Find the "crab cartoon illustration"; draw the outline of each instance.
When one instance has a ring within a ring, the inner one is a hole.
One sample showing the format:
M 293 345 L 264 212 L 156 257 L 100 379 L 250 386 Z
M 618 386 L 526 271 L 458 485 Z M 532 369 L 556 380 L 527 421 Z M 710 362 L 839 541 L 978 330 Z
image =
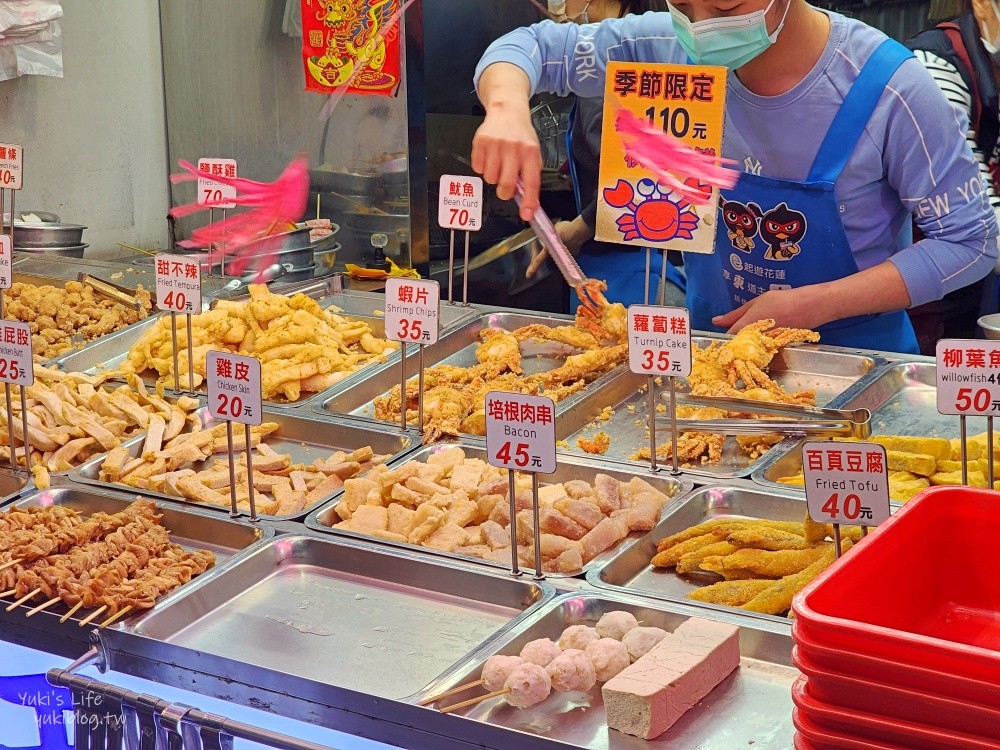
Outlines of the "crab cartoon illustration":
M 659 242 L 675 239 L 692 239 L 700 220 L 694 212 L 687 210 L 691 204 L 683 199 L 676 201 L 669 198 L 670 193 L 650 179 L 644 178 L 638 182 L 635 188 L 626 180 L 619 180 L 615 188 L 605 188 L 603 198 L 611 207 L 628 209 L 617 220 L 618 229 L 623 235 L 623 241 L 640 239 Z M 636 203 L 636 192 L 642 199 Z

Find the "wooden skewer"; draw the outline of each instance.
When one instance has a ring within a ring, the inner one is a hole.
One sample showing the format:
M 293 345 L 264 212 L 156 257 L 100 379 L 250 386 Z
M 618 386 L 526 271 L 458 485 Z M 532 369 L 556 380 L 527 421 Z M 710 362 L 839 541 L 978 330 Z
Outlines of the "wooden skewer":
M 420 706 L 426 706 L 436 702 L 441 699 L 467 690 L 483 684 L 483 680 L 479 678 L 479 680 L 462 685 L 461 685 L 443 693 L 426 698 L 419 703 Z
M 7 607 L 5 611 L 9 612 L 24 603 L 38 594 L 42 592 L 42 589 L 39 587 L 14 602 Z
M 122 617 L 132 609 L 132 605 L 127 605 L 116 613 L 101 623 L 99 627 L 107 627 L 115 621 Z
M 6 570 L 6 569 L 17 565 L 23 562 L 23 558 L 19 558 L 7 562 L 1 565 L 0 566 L 0 571 Z
M 30 617 L 58 602 L 62 600 L 58 597 L 55 597 L 34 608 L 27 613 L 25 617 Z
M 11 589 L 11 590 L 0 592 L 0 598 L 5 598 L 15 593 L 16 593 L 16 589 Z
M 449 713 L 471 705 L 474 705 L 494 697 L 502 696 L 511 692 L 511 688 L 504 688 L 504 689 L 486 694 L 445 708 L 439 709 L 440 713 Z
M 104 605 L 91 613 L 84 619 L 79 623 L 79 627 L 84 627 L 99 616 L 103 612 L 107 609 L 107 605 Z
M 70 609 L 64 616 L 60 618 L 60 623 L 64 623 L 83 606 L 82 599 Z

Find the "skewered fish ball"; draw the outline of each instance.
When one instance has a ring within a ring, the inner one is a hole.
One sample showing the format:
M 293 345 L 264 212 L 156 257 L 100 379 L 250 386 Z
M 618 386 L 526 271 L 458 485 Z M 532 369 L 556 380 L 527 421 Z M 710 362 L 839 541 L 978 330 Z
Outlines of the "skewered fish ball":
M 586 692 L 593 688 L 597 680 L 596 670 L 592 661 L 585 651 L 575 649 L 569 649 L 564 651 L 549 664 L 547 668 L 553 689 L 562 692 Z
M 631 659 L 627 648 L 623 643 L 612 638 L 603 638 L 588 645 L 585 653 L 591 660 L 596 671 L 597 681 L 605 682 L 611 679 L 631 664 Z
M 505 697 L 509 704 L 518 708 L 528 708 L 545 700 L 551 692 L 551 679 L 546 668 L 527 662 L 523 663 L 511 672 L 502 688 L 511 690 Z
M 622 641 L 626 647 L 633 663 L 643 656 L 668 635 L 667 631 L 660 628 L 639 626 L 626 633 Z
M 490 657 L 485 663 L 481 675 L 485 688 L 490 692 L 495 692 L 503 688 L 507 679 L 514 670 L 525 662 L 520 657 L 514 656 L 496 655 Z
M 582 625 L 574 625 L 565 629 L 560 637 L 558 644 L 563 650 L 572 649 L 585 650 L 589 643 L 599 640 L 600 637 L 594 627 Z
M 528 662 L 536 664 L 543 667 L 547 666 L 562 653 L 562 649 L 550 639 L 546 638 L 531 641 L 525 645 L 520 654 L 520 658 Z
M 596 626 L 597 633 L 602 638 L 608 638 L 620 641 L 626 633 L 638 626 L 638 621 L 631 613 L 624 611 L 612 611 L 603 615 Z

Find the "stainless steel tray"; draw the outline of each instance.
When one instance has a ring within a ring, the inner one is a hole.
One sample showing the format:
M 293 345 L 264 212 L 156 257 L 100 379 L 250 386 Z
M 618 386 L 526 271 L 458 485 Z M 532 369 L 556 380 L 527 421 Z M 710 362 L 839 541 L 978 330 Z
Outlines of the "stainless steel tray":
M 173 591 L 158 601 L 154 610 L 125 618 L 118 627 L 126 627 L 159 610 L 199 582 L 217 573 L 238 556 L 264 544 L 274 536 L 274 531 L 268 526 L 254 524 L 204 512 L 195 508 L 181 509 L 172 505 L 156 503 L 163 516 L 162 525 L 170 531 L 171 540 L 185 548 L 209 550 L 216 555 L 216 564 L 205 573 Z M 138 497 L 147 496 L 99 491 L 89 488 L 64 484 L 25 496 L 8 507 L 68 507 L 88 517 L 96 512 L 115 513 L 122 511 Z M 65 606 L 61 604 L 43 611 L 31 618 L 44 627 L 58 627 L 58 621 L 66 611 Z M 23 613 L 35 606 L 37 602 L 25 604 L 10 613 L 0 612 L 0 618 L 23 618 Z M 77 622 L 88 614 L 86 610 L 72 617 L 64 627 L 76 627 Z
M 310 463 L 319 458 L 325 458 L 337 450 L 351 451 L 370 445 L 376 454 L 395 456 L 409 449 L 412 441 L 408 435 L 377 430 L 357 423 L 344 423 L 331 420 L 323 421 L 301 417 L 292 413 L 265 409 L 262 421 L 278 423 L 279 428 L 277 432 L 265 438 L 264 442 L 280 453 L 290 453 L 294 462 Z M 83 464 L 71 473 L 71 478 L 82 483 L 103 487 L 116 487 L 129 491 L 136 491 L 127 485 L 109 484 L 99 479 L 106 453 Z M 228 513 L 230 508 L 200 503 L 161 493 L 145 492 L 148 496 L 166 499 L 188 506 Z M 271 516 L 260 514 L 261 518 L 277 521 L 300 519 L 311 509 L 304 509 L 295 515 Z M 133 457 L 138 457 L 142 448 L 142 438 L 125 443 Z M 207 428 L 216 424 L 205 407 L 196 414 Z M 197 470 L 205 469 L 214 456 L 199 466 L 192 466 Z M 234 435 L 242 434 L 240 425 L 234 425 Z
M 670 601 L 680 602 L 690 606 L 771 621 L 789 628 L 787 618 L 749 612 L 729 607 L 702 603 L 684 598 L 686 594 L 701 586 L 697 583 L 678 575 L 672 570 L 655 568 L 650 564 L 659 540 L 695 525 L 718 518 L 749 518 L 801 522 L 806 512 L 804 496 L 788 489 L 775 491 L 756 488 L 748 482 L 734 482 L 697 488 L 672 506 L 671 511 L 656 527 L 636 543 L 624 548 L 602 567 L 592 569 L 587 576 L 588 582 L 595 587 Z
M 156 321 L 160 315 L 156 314 L 120 331 L 100 338 L 78 350 L 55 359 L 53 364 L 65 371 L 93 374 L 105 370 L 118 368 L 127 357 L 129 351 Z M 373 334 L 381 338 L 384 334 L 384 320 L 377 303 L 379 295 L 355 293 L 327 296 L 319 301 L 325 309 L 336 308 L 346 317 L 363 320 L 371 326 Z M 285 409 L 297 409 L 317 401 L 324 395 L 320 392 L 307 395 L 294 402 L 273 399 L 264 401 L 269 407 Z M 143 381 L 152 388 L 157 379 L 152 370 L 142 373 Z M 357 372 L 370 375 L 373 370 L 383 367 L 384 363 L 372 363 Z M 398 362 L 399 352 L 391 352 L 386 359 L 385 363 Z M 184 330 L 184 318 L 179 316 L 177 322 L 180 336 Z
M 561 449 L 571 453 L 584 454 L 577 444 L 579 438 L 592 439 L 595 434 L 603 431 L 611 437 L 610 447 L 603 457 L 609 460 L 649 466 L 648 461 L 634 462 L 630 458 L 641 449 L 649 447 L 647 377 L 623 371 L 597 390 L 577 396 L 567 404 L 557 424 L 557 437 L 567 444 Z M 783 348 L 775 357 L 769 369 L 772 378 L 787 390 L 816 389 L 818 407 L 829 405 L 853 385 L 875 371 L 879 361 L 872 357 L 808 346 Z M 764 456 L 752 462 L 730 435 L 725 441 L 722 460 L 715 464 L 702 464 L 684 468 L 686 473 L 717 478 L 747 477 L 763 462 Z M 656 424 L 658 445 L 670 441 L 669 422 L 663 418 Z M 665 382 L 657 390 L 658 403 L 668 404 L 667 386 Z M 695 337 L 695 341 L 703 347 L 714 339 Z M 609 420 L 602 420 L 603 411 L 610 406 L 613 412 Z M 678 392 L 683 386 L 678 382 Z
M 278 537 L 211 579 L 189 589 L 186 595 L 145 618 L 134 632 L 184 650 L 201 671 L 273 684 L 260 670 L 270 670 L 278 681 L 283 677 L 302 678 L 386 698 L 402 698 L 419 691 L 473 655 L 524 612 L 552 596 L 552 589 L 543 584 L 501 576 L 487 577 L 466 568 L 451 566 L 403 553 L 387 553 L 371 547 L 295 535 Z M 182 665 L 183 657 L 172 663 Z
M 572 324 L 573 320 L 570 316 L 509 311 L 498 311 L 481 315 L 440 338 L 437 344 L 427 347 L 424 356 L 424 366 L 449 365 L 459 367 L 470 367 L 477 364 L 475 353 L 480 340 L 479 333 L 489 328 L 500 328 L 510 331 L 532 324 L 555 326 Z M 341 386 L 335 386 L 336 393 L 328 391 L 321 404 L 314 405 L 314 410 L 324 414 L 334 413 L 394 424 L 374 418 L 374 398 L 387 395 L 391 388 L 400 382 L 398 357 L 394 362 L 363 376 L 354 375 Z M 562 364 L 567 356 L 579 351 L 565 345 L 552 342 L 522 342 L 522 367 L 525 374 L 530 375 L 548 371 Z M 418 356 L 417 347 L 408 347 L 407 370 L 408 377 L 416 376 L 418 368 Z M 566 408 L 567 400 L 556 404 L 557 413 Z
M 620 481 L 627 481 L 637 476 L 674 498 L 680 497 L 694 486 L 686 479 L 627 470 L 611 465 L 605 465 L 575 457 L 565 457 L 559 463 L 556 473 L 540 476 L 540 486 L 577 479 L 591 482 L 596 473 L 604 473 Z M 414 545 L 383 540 L 353 532 L 330 528 L 332 524 L 340 522 L 340 518 L 336 513 L 335 508 L 344 493 L 340 492 L 331 500 L 308 515 L 304 524 L 309 528 L 323 533 L 353 537 L 408 550 L 461 561 L 470 564 L 485 566 L 502 570 L 511 568 L 501 564 Z M 599 555 L 585 565 L 580 572 L 573 574 L 545 573 L 548 578 L 571 578 L 585 574 L 591 568 L 600 565 L 614 555 L 616 550 L 634 543 L 642 536 L 636 531 L 613 548 Z M 391 463 L 390 467 L 395 468 L 411 461 L 424 461 L 432 454 L 448 448 L 456 447 L 456 442 L 445 445 L 425 446 L 403 456 Z M 486 460 L 487 453 L 483 445 L 470 442 L 458 442 L 468 457 Z M 673 503 L 668 503 L 664 508 L 661 515 L 669 512 Z
M 931 362 L 894 363 L 882 370 L 875 380 L 845 394 L 843 408 L 866 408 L 872 412 L 872 433 L 876 435 L 904 435 L 951 438 L 959 437 L 959 418 L 939 414 L 936 405 L 936 378 L 935 365 Z M 780 478 L 794 475 L 802 472 L 801 451 L 802 441 L 787 441 L 781 449 L 773 451 L 755 470 L 752 476 L 753 480 L 767 487 L 788 488 L 776 481 Z M 968 434 L 975 434 L 986 430 L 986 418 L 968 417 Z
M 537 706 L 523 710 L 511 707 L 498 697 L 458 711 L 454 714 L 511 730 L 510 748 L 521 747 L 528 734 L 536 742 L 531 747 L 543 747 L 546 739 L 552 748 L 577 747 L 592 750 L 635 750 L 661 746 L 687 750 L 790 749 L 794 730 L 791 719 L 791 685 L 800 674 L 791 661 L 792 640 L 789 632 L 770 628 L 766 623 L 709 615 L 740 626 L 741 667 L 719 684 L 709 695 L 656 740 L 648 741 L 607 729 L 600 684 L 588 693 L 555 693 Z M 527 642 L 540 638 L 558 638 L 563 629 L 574 624 L 594 624 L 606 611 L 627 610 L 646 625 L 673 631 L 687 617 L 705 615 L 695 610 L 630 598 L 610 599 L 594 592 L 564 595 L 546 604 L 515 626 L 487 651 L 446 680 L 437 683 L 418 697 L 430 696 L 479 678 L 485 658 L 498 653 L 516 656 Z M 473 690 L 440 701 L 441 708 L 475 696 Z
M 22 471 L 14 472 L 10 469 L 9 463 L 4 463 L 0 462 L 0 507 L 24 493 L 34 488 L 33 480 L 30 475 Z

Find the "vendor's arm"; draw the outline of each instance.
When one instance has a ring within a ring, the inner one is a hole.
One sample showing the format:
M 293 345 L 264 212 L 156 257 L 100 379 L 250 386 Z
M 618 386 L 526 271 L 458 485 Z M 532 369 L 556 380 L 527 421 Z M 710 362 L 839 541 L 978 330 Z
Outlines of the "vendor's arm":
M 525 199 L 520 211 L 522 219 L 529 221 L 537 207 L 542 163 L 538 141 L 530 122 L 529 98 L 534 92 L 545 91 L 565 96 L 571 94 L 587 97 L 603 96 L 607 60 L 632 60 L 661 61 L 663 39 L 674 37 L 668 13 L 651 13 L 587 25 L 559 24 L 547 21 L 511 32 L 492 44 L 477 66 L 475 83 L 487 115 L 473 142 L 472 166 L 491 184 L 497 184 L 497 195 L 502 199 L 511 199 L 518 176 L 524 181 Z

